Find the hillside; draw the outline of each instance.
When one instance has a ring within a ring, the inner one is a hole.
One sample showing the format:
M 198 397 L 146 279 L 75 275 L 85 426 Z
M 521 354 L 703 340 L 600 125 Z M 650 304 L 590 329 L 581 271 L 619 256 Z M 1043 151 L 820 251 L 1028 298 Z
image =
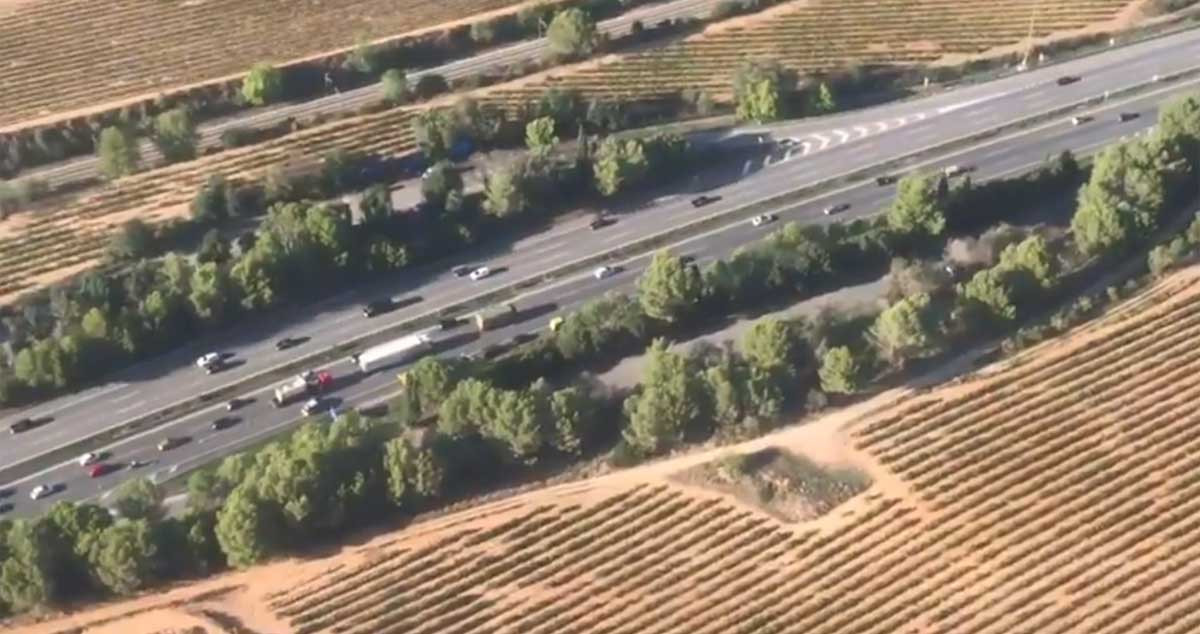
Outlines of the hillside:
M 1192 268 L 1168 279 L 1098 323 L 959 382 L 930 392 L 897 389 L 852 408 L 738 447 L 700 452 L 591 480 L 538 491 L 424 522 L 319 559 L 283 562 L 13 631 L 141 634 L 262 632 L 438 632 L 591 632 L 622 633 L 849 632 L 1112 633 L 1196 631 L 1196 567 L 1190 564 L 1200 543 L 1196 469 L 1200 445 L 1195 409 L 1200 313 L 1200 270 Z M 700 465 L 727 465 L 731 454 L 768 450 L 791 452 L 830 474 L 852 469 L 870 483 L 861 494 L 821 476 L 797 491 L 841 490 L 815 513 L 791 520 L 732 490 L 680 478 Z

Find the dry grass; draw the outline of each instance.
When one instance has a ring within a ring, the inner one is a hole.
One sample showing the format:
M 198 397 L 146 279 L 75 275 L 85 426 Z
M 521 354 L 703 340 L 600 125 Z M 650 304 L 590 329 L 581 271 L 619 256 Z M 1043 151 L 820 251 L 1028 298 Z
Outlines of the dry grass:
M 87 623 L 176 601 L 175 609 L 198 609 L 179 596 L 234 582 L 255 589 L 236 604 L 216 597 L 204 605 L 247 623 L 276 623 L 279 633 L 569 633 L 644 634 L 976 632 L 982 634 L 1195 632 L 1200 625 L 1200 568 L 1192 564 L 1200 550 L 1200 427 L 1194 404 L 1200 393 L 1200 270 L 1183 272 L 1098 326 L 1037 349 L 983 377 L 928 393 L 888 393 L 889 406 L 860 418 L 841 413 L 734 449 L 753 452 L 771 446 L 808 454 L 815 461 L 856 466 L 874 479 L 868 490 L 812 521 L 786 524 L 725 493 L 670 484 L 675 475 L 726 453 L 718 450 L 678 458 L 589 481 L 549 489 L 426 522 L 324 560 L 281 563 L 160 596 L 119 604 L 24 630 L 44 634 Z M 143 631 L 135 614 L 125 622 L 131 632 Z

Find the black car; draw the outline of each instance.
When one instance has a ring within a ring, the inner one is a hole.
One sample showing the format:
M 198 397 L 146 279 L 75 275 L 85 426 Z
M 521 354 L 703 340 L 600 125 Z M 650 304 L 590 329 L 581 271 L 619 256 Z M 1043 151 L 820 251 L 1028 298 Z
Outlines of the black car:
M 0 499 L 5 499 L 15 495 L 16 491 L 15 488 L 8 487 L 0 489 Z
M 1127 122 L 1136 119 L 1140 117 L 1140 113 L 1130 112 L 1123 112 L 1119 114 L 1118 118 L 1120 122 Z
M 893 175 L 884 175 L 876 178 L 875 181 L 878 186 L 885 186 L 893 184 L 897 182 L 898 177 Z
M 1057 85 L 1062 86 L 1072 84 L 1081 80 L 1081 77 L 1077 76 L 1063 76 L 1057 79 Z
M 606 227 L 616 222 L 612 219 L 605 216 L 598 216 L 589 223 L 590 229 L 594 231 Z
M 438 321 L 438 326 L 440 330 L 451 330 L 463 324 L 463 320 L 459 318 L 443 318 Z
M 692 199 L 691 203 L 694 208 L 699 208 L 720 200 L 720 196 L 710 196 L 705 195 Z
M 464 277 L 470 274 L 474 267 L 467 265 L 459 265 L 451 269 L 452 274 L 456 277 Z
M 16 421 L 9 426 L 9 430 L 11 434 L 18 434 L 29 430 L 34 427 L 34 421 L 29 418 L 23 418 Z
M 289 337 L 285 337 L 275 342 L 275 349 L 281 351 L 293 347 L 301 341 Z
M 386 299 L 382 300 L 378 300 L 367 303 L 363 309 L 363 315 L 368 318 L 387 312 L 394 307 L 394 302 L 390 299 Z
M 226 429 L 234 425 L 238 422 L 238 419 L 234 417 L 222 417 L 215 420 L 210 426 L 213 431 L 218 431 Z

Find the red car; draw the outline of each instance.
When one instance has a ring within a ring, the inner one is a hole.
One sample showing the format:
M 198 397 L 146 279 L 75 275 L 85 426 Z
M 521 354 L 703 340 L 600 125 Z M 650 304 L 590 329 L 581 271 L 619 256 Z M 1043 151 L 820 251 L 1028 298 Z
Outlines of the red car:
M 89 468 L 88 473 L 91 478 L 97 478 L 105 475 L 115 469 L 114 465 L 103 463 L 93 465 Z

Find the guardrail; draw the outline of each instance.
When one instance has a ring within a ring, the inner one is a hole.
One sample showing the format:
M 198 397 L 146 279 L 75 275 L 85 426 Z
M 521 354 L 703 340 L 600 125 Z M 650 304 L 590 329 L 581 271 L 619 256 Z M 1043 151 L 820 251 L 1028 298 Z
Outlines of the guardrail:
M 48 466 L 69 460 L 80 454 L 161 426 L 172 419 L 189 414 L 237 394 L 261 389 L 289 375 L 346 357 L 354 350 L 415 330 L 433 326 L 439 319 L 459 315 L 502 301 L 511 301 L 530 289 L 581 273 L 601 264 L 629 259 L 720 226 L 801 201 L 849 184 L 867 180 L 879 174 L 893 172 L 932 156 L 950 153 L 1008 132 L 1018 131 L 1083 108 L 1134 95 L 1150 88 L 1200 75 L 1200 65 L 1185 70 L 1054 108 L 981 131 L 933 144 L 894 158 L 842 173 L 785 193 L 773 195 L 727 210 L 715 212 L 687 223 L 604 252 L 587 256 L 450 305 L 436 308 L 404 321 L 379 328 L 352 340 L 274 367 L 203 393 L 198 397 L 169 406 L 0 469 L 0 482 L 8 482 L 34 474 Z

